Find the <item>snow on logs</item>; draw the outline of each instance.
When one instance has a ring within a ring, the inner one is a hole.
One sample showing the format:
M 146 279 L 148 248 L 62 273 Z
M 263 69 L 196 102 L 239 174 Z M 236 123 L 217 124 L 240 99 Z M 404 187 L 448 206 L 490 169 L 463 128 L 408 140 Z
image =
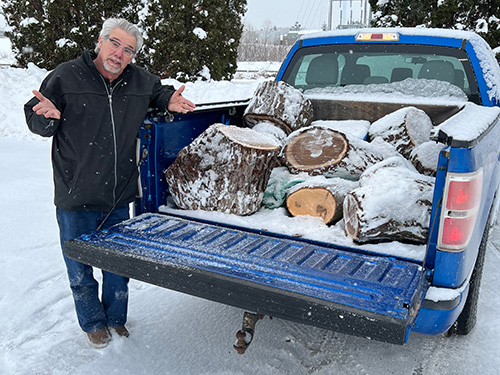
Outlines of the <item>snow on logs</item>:
M 444 147 L 444 145 L 433 141 L 427 141 L 415 147 L 412 151 L 410 155 L 410 160 L 417 170 L 421 173 L 425 175 L 431 176 L 435 176 L 437 172 L 437 161 L 440 153 Z
M 217 124 L 213 125 L 179 153 L 176 160 L 165 173 L 171 194 L 176 205 L 181 209 L 215 211 L 240 215 L 251 215 L 263 206 L 269 209 L 285 206 L 292 216 L 306 215 L 320 217 L 326 225 L 342 220 L 346 235 L 356 242 L 362 243 L 398 240 L 424 244 L 427 237 L 434 182 L 438 155 L 444 145 L 429 141 L 432 125 L 430 118 L 424 111 L 413 107 L 406 107 L 389 114 L 371 124 L 360 120 L 313 122 L 312 104 L 301 92 L 283 82 L 265 81 L 257 89 L 244 114 L 244 123 L 253 129 Z
M 166 170 L 165 174 L 173 200 L 178 207 L 183 209 L 194 210 L 218 211 L 240 215 L 246 215 L 256 212 L 261 206 L 263 196 L 271 171 L 275 164 L 280 147 L 273 139 L 250 129 L 220 124 L 214 124 L 205 131 L 189 145 L 180 151 L 174 163 Z
M 387 115 L 376 121 L 369 128 L 368 136 L 370 140 L 380 137 L 385 141 L 394 146 L 398 152 L 406 158 L 409 158 L 414 147 L 428 141 L 433 126 L 430 117 L 422 110 L 412 107 L 405 107 Z
M 267 121 L 273 123 L 280 128 L 288 135 L 293 131 L 311 124 L 313 117 L 313 107 L 311 101 L 307 98 L 297 89 L 282 81 L 273 81 L 269 80 L 261 83 L 257 88 L 244 114 L 243 118 L 248 127 L 252 127 L 261 122 Z
M 346 234 L 356 242 L 375 242 L 391 240 L 397 240 L 406 242 L 425 243 L 427 238 L 432 202 L 434 183 L 434 178 L 423 175 L 405 165 L 402 158 L 391 158 L 368 169 L 362 174 L 359 183 L 359 187 L 347 194 L 343 204 L 343 215 Z
M 430 134 L 433 128 L 431 119 L 424 111 L 413 107 L 405 107 L 387 115 L 376 121 L 369 127 L 368 138 L 373 142 L 382 141 L 393 146 L 402 156 L 411 161 L 420 173 L 431 176 L 435 176 L 436 172 L 438 156 L 444 145 L 429 140 Z

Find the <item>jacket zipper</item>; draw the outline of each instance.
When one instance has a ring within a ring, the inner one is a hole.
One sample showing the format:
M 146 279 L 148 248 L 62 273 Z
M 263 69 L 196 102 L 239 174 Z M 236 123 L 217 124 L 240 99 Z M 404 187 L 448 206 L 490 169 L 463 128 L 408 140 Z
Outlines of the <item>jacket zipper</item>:
M 114 89 L 121 83 L 122 79 L 116 82 L 114 86 L 109 85 L 109 88 L 104 78 L 101 76 L 107 93 L 110 109 L 110 114 L 112 129 L 113 137 L 114 159 L 114 176 L 113 199 L 113 206 L 116 205 L 116 191 L 118 183 L 118 177 L 117 154 L 118 152 L 117 147 L 116 126 L 115 124 L 113 108 L 113 97 L 112 99 Z

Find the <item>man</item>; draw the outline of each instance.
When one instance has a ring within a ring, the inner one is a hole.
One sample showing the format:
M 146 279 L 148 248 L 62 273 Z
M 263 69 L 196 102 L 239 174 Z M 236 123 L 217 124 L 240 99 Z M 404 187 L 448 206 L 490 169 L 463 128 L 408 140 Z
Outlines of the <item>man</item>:
M 79 324 L 93 347 L 101 348 L 107 346 L 111 338 L 110 330 L 119 336 L 128 337 L 129 333 L 126 327 L 128 296 L 128 278 L 102 271 L 102 298 L 98 294 L 98 282 L 93 278 L 93 268 L 65 257 L 64 242 L 69 239 L 93 232 L 100 226 L 104 229 L 128 218 L 128 205 L 134 200 L 137 188 L 134 179 L 137 173 L 136 138 L 141 124 L 149 108 L 185 113 L 195 108 L 193 103 L 181 96 L 185 86 L 176 91 L 172 86 L 162 86 L 159 78 L 132 64 L 132 60 L 144 41 L 139 30 L 125 19 L 111 19 L 105 20 L 95 51 L 85 51 L 81 57 L 60 65 L 45 78 L 39 91 L 33 90 L 35 97 L 25 104 L 25 113 L 28 126 L 31 131 L 42 136 L 53 137 L 52 157 L 56 212 L 60 233 L 60 239 L 74 301 Z

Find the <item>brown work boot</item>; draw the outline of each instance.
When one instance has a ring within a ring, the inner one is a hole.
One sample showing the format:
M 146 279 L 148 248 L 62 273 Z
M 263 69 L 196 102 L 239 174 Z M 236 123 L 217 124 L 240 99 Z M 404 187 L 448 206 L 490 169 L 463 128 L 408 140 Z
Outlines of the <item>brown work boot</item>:
M 89 342 L 89 344 L 95 348 L 100 349 L 106 347 L 109 343 L 111 339 L 111 335 L 106 327 L 104 328 L 92 333 L 86 333 L 87 338 Z
M 108 327 L 110 328 L 119 336 L 127 338 L 130 334 L 126 327 L 124 326 L 120 326 L 122 327 Z

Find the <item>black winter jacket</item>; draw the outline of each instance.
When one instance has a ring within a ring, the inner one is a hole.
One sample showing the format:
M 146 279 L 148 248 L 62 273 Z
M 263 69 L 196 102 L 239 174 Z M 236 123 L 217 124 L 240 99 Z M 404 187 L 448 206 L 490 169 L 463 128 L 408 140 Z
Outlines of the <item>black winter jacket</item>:
M 32 109 L 39 101 L 35 97 L 26 103 L 24 108 L 28 126 L 31 131 L 45 137 L 53 136 L 52 152 L 53 175 L 55 187 L 55 206 L 65 210 L 94 210 L 107 211 L 114 206 L 121 207 L 133 201 L 137 191 L 137 184 L 135 180 L 126 185 L 137 168 L 136 151 L 136 139 L 140 127 L 149 108 L 157 108 L 161 111 L 166 111 L 169 100 L 175 90 L 172 86 L 162 86 L 159 78 L 132 64 L 127 66 L 121 76 L 111 84 L 98 71 L 93 62 L 95 56 L 94 52 L 86 51 L 80 58 L 61 64 L 45 78 L 39 91 L 54 103 L 61 112 L 61 120 L 49 119 L 35 113 Z

